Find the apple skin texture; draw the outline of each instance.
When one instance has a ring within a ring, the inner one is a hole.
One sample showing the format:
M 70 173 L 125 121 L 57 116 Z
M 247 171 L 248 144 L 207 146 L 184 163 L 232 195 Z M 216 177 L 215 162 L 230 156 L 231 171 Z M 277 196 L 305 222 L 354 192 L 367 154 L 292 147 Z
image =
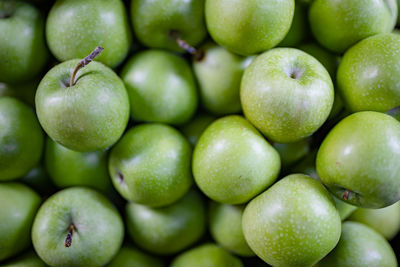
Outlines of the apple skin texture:
M 373 111 L 386 112 L 392 108 L 400 105 L 400 35 L 396 34 L 381 34 L 366 39 L 358 43 L 346 52 L 339 66 L 337 77 L 338 88 L 348 109 L 354 112 L 361 111 Z
M 47 265 L 38 257 L 34 251 L 28 251 L 8 261 L 5 262 L 0 266 L 5 267 L 47 267 Z
M 312 32 L 314 36 L 320 44 L 332 51 L 338 53 L 343 53 L 347 49 L 359 41 L 371 36 L 382 33 L 388 33 L 392 31 L 395 25 L 395 21 L 397 17 L 397 5 L 396 0 L 359 0 L 355 1 L 343 0 L 314 0 L 309 10 L 309 19 Z
M 131 115 L 134 120 L 156 122 L 171 124 L 182 124 L 188 121 L 194 114 L 196 110 L 198 101 L 197 97 L 196 84 L 190 66 L 184 59 L 171 53 L 160 50 L 148 50 L 137 54 L 127 62 L 122 71 L 121 77 L 125 84 L 128 92 L 131 105 Z
M 118 253 L 108 265 L 107 263 L 107 267 L 163 267 L 165 266 L 162 261 L 153 256 L 151 256 L 133 247 L 129 246 L 123 246 Z
M 131 0 L 131 19 L 133 24 L 133 28 L 137 37 L 145 46 L 153 48 L 160 48 L 175 51 L 184 51 L 177 44 L 176 40 L 171 35 L 171 31 L 177 31 L 181 39 L 186 41 L 189 45 L 194 46 L 198 45 L 207 35 L 204 18 L 204 0 L 154 0 L 150 1 L 146 0 Z
M 382 236 L 372 229 L 360 223 L 352 222 L 344 222 L 342 226 L 342 234 L 339 242 L 335 249 L 330 252 L 328 256 L 321 261 L 317 266 L 320 267 L 351 267 L 355 266 L 362 267 L 370 267 L 374 266 L 379 267 L 396 267 L 398 266 L 395 253 L 394 252 L 390 245 Z
M 175 129 L 170 126 L 159 124 L 144 124 L 135 127 L 126 132 L 122 139 L 113 148 L 110 154 L 109 161 L 109 172 L 114 186 L 121 195 L 126 199 L 141 204 L 156 207 L 168 205 L 176 201 L 184 195 L 193 183 L 190 164 L 192 151 L 190 145 L 184 136 Z
M 340 238 L 341 220 L 332 198 L 327 190 L 319 182 L 308 176 L 300 174 L 294 174 L 286 177 L 276 183 L 270 188 L 249 202 L 244 211 L 242 222 L 244 235 L 251 249 L 262 259 L 269 264 L 275 266 L 312 266 L 330 252 L 336 245 Z
M 243 111 L 247 119 L 270 140 L 281 143 L 289 143 L 298 141 L 314 133 L 325 121 L 329 115 L 333 104 L 334 96 L 333 84 L 328 72 L 317 59 L 299 50 L 291 48 L 275 48 L 258 56 L 245 71 L 241 85 L 241 99 Z
M 118 212 L 108 199 L 93 189 L 82 187 L 72 187 L 58 192 L 46 200 L 40 208 L 33 223 L 32 232 L 32 239 L 35 250 L 43 261 L 50 266 L 100 266 L 105 264 L 111 260 L 117 253 L 122 243 L 124 236 L 124 227 L 123 222 Z M 71 247 L 65 247 L 65 243 L 68 231 L 71 224 L 75 226 L 72 236 Z
M 19 83 L 28 80 L 32 78 L 41 72 L 47 61 L 48 55 L 48 51 L 46 47 L 44 35 L 44 19 L 39 10 L 32 5 L 21 1 L 3 0 L 0 9 L 0 74 L 0 82 L 13 83 Z M 10 15 L 7 19 L 1 16 Z
M 90 54 L 97 46 L 101 46 L 106 49 L 95 59 L 110 67 L 114 68 L 122 62 L 129 52 L 132 38 L 128 19 L 124 4 L 121 0 L 58 0 L 52 7 L 48 15 L 46 23 L 46 33 L 47 43 L 54 56 L 61 62 L 77 58 L 83 58 Z
M 211 243 L 207 243 L 196 247 L 189 250 L 177 256 L 171 263 L 170 267 L 203 267 L 207 266 L 224 267 L 244 267 L 244 266 L 240 259 L 235 257 L 230 254 L 224 249 L 216 245 Z
M 77 151 L 84 152 L 102 150 L 113 145 L 122 135 L 128 122 L 129 116 L 129 101 L 127 92 L 121 79 L 110 69 L 104 65 L 95 61 L 80 69 L 77 74 L 75 85 L 69 88 L 65 84 L 69 84 L 69 79 L 80 60 L 71 60 L 62 63 L 52 68 L 44 77 L 40 83 L 36 93 L 35 101 L 36 103 L 36 112 L 41 125 L 46 132 L 53 140 L 70 149 Z
M 143 205 L 136 204 L 132 202 L 128 203 L 126 207 L 126 222 L 130 236 L 138 246 L 152 253 L 164 255 L 173 254 L 183 250 L 191 245 L 201 238 L 206 229 L 206 223 L 205 218 L 206 214 L 204 204 L 200 194 L 192 190 L 187 193 L 184 197 L 171 205 L 160 208 L 153 208 Z
M 397 120 L 386 114 L 375 112 L 364 111 L 352 114 L 341 121 L 331 130 L 321 145 L 318 152 L 316 162 L 316 168 L 320 179 L 325 186 L 338 198 L 356 206 L 367 208 L 382 208 L 391 205 L 400 200 L 400 179 L 398 179 L 400 172 L 400 124 Z M 347 200 L 343 198 L 346 188 L 350 193 Z
M 39 195 L 34 191 L 25 185 L 18 183 L 0 183 L 0 219 L 0 262 L 17 254 L 27 248 L 31 242 L 31 228 L 36 212 L 40 205 L 41 200 Z
M 217 118 L 213 116 L 205 113 L 199 113 L 192 119 L 186 124 L 180 127 L 181 132 L 185 135 L 190 144 L 194 147 L 197 143 L 204 130 Z
M 205 195 L 215 201 L 228 204 L 240 204 L 248 201 L 271 185 L 276 179 L 280 170 L 280 160 L 278 152 L 269 144 L 249 122 L 242 117 L 237 115 L 232 115 L 217 120 L 210 125 L 204 132 L 200 138 L 194 150 L 192 164 L 193 174 L 197 185 Z
M 44 139 L 42 131 L 34 113 L 29 107 L 18 100 L 10 97 L 1 97 L 0 102 L 0 181 L 7 181 L 19 178 L 27 173 L 39 163 L 42 154 Z
M 215 42 L 233 52 L 240 55 L 249 55 L 256 54 L 269 49 L 277 45 L 284 39 L 290 28 L 294 14 L 295 5 L 294 0 L 271 0 L 267 1 L 263 0 L 206 0 L 205 11 L 206 22 L 209 33 Z

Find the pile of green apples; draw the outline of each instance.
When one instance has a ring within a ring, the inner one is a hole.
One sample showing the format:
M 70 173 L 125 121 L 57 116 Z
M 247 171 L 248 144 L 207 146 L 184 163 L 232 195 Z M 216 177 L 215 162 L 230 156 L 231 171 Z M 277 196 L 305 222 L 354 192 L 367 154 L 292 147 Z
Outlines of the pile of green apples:
M 318 266 L 361 267 L 398 267 L 400 229 L 400 33 L 395 27 L 400 24 L 399 0 L 0 0 L 0 266 L 38 267 L 42 266 L 225 267 L 263 266 L 304 267 Z

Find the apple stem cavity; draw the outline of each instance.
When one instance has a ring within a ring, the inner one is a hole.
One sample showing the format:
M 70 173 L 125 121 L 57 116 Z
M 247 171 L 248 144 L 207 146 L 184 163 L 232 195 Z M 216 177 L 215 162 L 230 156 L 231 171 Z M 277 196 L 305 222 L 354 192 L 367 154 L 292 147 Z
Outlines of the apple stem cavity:
M 195 60 L 198 61 L 202 60 L 204 56 L 204 51 L 202 50 L 197 49 L 194 47 L 190 45 L 184 40 L 181 38 L 179 32 L 176 30 L 171 30 L 169 33 L 172 38 L 175 39 L 175 40 L 179 47 L 180 47 L 186 51 L 187 52 L 194 56 Z
M 347 189 L 347 191 L 346 189 L 343 195 L 343 199 L 347 201 L 349 198 L 351 191 Z
M 104 49 L 103 47 L 98 46 L 86 57 L 80 61 L 74 70 L 72 76 L 71 75 L 69 86 L 71 87 L 75 85 L 75 77 L 80 68 L 81 68 L 87 65 L 94 60 L 94 58 L 98 56 Z
M 75 228 L 74 224 L 70 224 L 68 231 L 67 236 L 65 240 L 65 244 L 64 244 L 67 248 L 71 246 L 72 244 L 72 239 L 73 233 L 76 228 Z

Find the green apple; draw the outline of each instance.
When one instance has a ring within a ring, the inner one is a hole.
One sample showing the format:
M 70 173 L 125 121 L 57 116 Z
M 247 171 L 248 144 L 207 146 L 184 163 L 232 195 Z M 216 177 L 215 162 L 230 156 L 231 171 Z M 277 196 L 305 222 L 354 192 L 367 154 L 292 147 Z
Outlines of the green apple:
M 383 267 L 396 267 L 398 266 L 395 253 L 388 242 L 379 234 L 370 228 L 362 224 L 354 222 L 344 222 L 342 226 L 342 233 L 338 244 L 335 249 L 330 252 L 328 256 L 318 263 L 318 267 L 334 267 L 338 266 L 345 267 L 351 267 L 355 266 L 364 267 L 376 266 Z
M 173 254 L 183 250 L 193 244 L 204 234 L 206 227 L 205 216 L 205 209 L 203 201 L 199 193 L 193 190 L 188 192 L 185 196 L 176 202 L 166 207 L 156 208 L 152 208 L 147 206 L 136 204 L 132 202 L 128 203 L 126 207 L 126 222 L 130 236 L 134 240 L 137 245 L 146 250 L 156 254 Z
M 103 192 L 107 192 L 112 185 L 109 177 L 107 165 L 107 151 L 83 152 L 77 152 L 64 147 L 62 145 L 58 144 L 49 138 L 47 138 L 45 153 L 45 161 L 46 169 L 55 185 L 61 188 L 73 186 L 89 186 L 97 189 Z
M 241 112 L 240 93 L 240 83 L 245 69 L 251 62 L 246 58 L 234 54 L 222 47 L 208 42 L 202 49 L 204 54 L 201 59 L 195 58 L 193 61 L 193 70 L 199 84 L 199 88 L 202 106 L 208 111 L 217 115 L 223 115 Z
M 392 108 L 400 105 L 400 75 L 398 75 L 400 71 L 400 35 L 391 33 L 378 35 L 368 38 L 358 43 L 349 49 L 345 54 L 339 66 L 337 77 L 338 88 L 348 109 L 354 112 L 361 111 L 374 111 L 385 112 Z
M 43 148 L 43 134 L 37 119 L 34 113 L 29 107 L 18 100 L 10 97 L 1 97 L 0 100 L 0 181 L 5 181 L 19 178 L 27 173 L 38 164 L 42 154 Z
M 39 195 L 34 191 L 25 185 L 18 183 L 1 183 L 0 186 L 0 243 L 0 262 L 17 254 L 27 248 L 31 242 L 31 228 L 36 212 L 39 207 L 41 200 Z
M 194 118 L 184 125 L 180 127 L 181 132 L 185 135 L 191 145 L 194 147 L 197 143 L 201 135 L 208 126 L 216 119 L 214 116 L 204 113 L 198 113 Z
M 107 263 L 107 267 L 163 267 L 164 265 L 161 260 L 160 260 L 155 257 L 149 255 L 131 246 L 126 245 L 121 248 L 118 253 L 108 265 Z
M 400 202 L 396 202 L 396 203 L 390 206 L 380 209 L 368 209 L 360 208 L 355 211 L 348 219 L 348 220 L 362 223 L 370 227 L 375 230 L 389 240 L 393 239 L 400 231 Z
M 297 0 L 296 0 L 294 14 L 292 23 L 290 28 L 284 39 L 279 43 L 279 46 L 284 47 L 291 47 L 295 46 L 299 44 L 307 37 L 308 31 L 307 9 L 306 5 L 305 5 Z
M 388 33 L 393 30 L 397 16 L 397 5 L 396 0 L 360 0 L 356 1 L 340 0 L 314 0 L 309 11 L 309 19 L 312 32 L 314 36 L 320 44 L 332 51 L 339 53 L 343 53 L 350 47 L 356 43 L 370 36 L 382 33 Z
M 111 151 L 109 159 L 109 172 L 113 183 L 118 192 L 126 199 L 137 203 L 154 207 L 168 205 L 176 201 L 184 195 L 189 189 L 192 184 L 192 178 L 190 162 L 191 160 L 191 146 L 184 136 L 175 129 L 169 126 L 161 124 L 144 124 L 135 127 L 129 130 Z
M 230 204 L 238 204 L 245 203 L 264 190 L 274 182 L 279 174 L 280 166 L 280 158 L 277 152 L 261 135 L 249 122 L 242 117 L 237 115 L 231 115 L 217 120 L 210 125 L 204 132 L 200 138 L 194 150 L 193 155 L 192 168 L 195 181 L 199 188 L 210 198 L 215 201 Z
M 30 250 L 30 251 L 24 253 L 8 261 L 5 262 L 0 266 L 5 267 L 46 267 L 47 265 L 38 257 L 34 251 Z
M 245 257 L 253 256 L 255 255 L 248 245 L 244 237 L 242 229 L 242 218 L 244 207 L 243 205 L 237 206 L 226 204 L 222 204 L 214 202 L 210 202 L 209 214 L 210 232 L 214 240 L 220 245 L 230 251 L 238 255 Z
M 307 155 L 310 151 L 311 139 L 307 138 L 293 143 L 284 144 L 280 143 L 273 143 L 273 147 L 277 150 L 280 156 L 281 160 L 282 168 L 287 168 L 300 160 Z
M 43 196 L 48 196 L 56 192 L 57 190 L 51 179 L 48 174 L 44 167 L 45 166 L 39 165 L 32 169 L 24 176 L 18 181 L 20 181 L 26 184 L 33 189 L 39 193 Z
M 105 264 L 111 260 L 116 254 L 120 248 L 124 237 L 124 227 L 123 222 L 118 212 L 108 199 L 93 189 L 82 187 L 72 187 L 58 192 L 46 200 L 40 208 L 35 218 L 32 228 L 32 239 L 34 248 L 42 260 L 47 264 L 51 266 L 100 266 Z
M 122 70 L 121 77 L 125 84 L 128 92 L 131 105 L 131 114 L 132 118 L 138 121 L 145 121 L 158 122 L 172 124 L 181 124 L 187 122 L 194 114 L 198 103 L 195 81 L 190 66 L 183 58 L 168 52 L 160 50 L 147 50 L 136 55 L 127 62 Z
M 319 45 L 315 43 L 304 43 L 306 44 L 301 44 L 298 48 L 303 51 L 316 58 L 325 68 L 329 73 L 332 79 L 336 79 L 336 72 L 338 67 L 339 61 L 339 57 L 333 53 L 327 50 Z
M 284 39 L 290 28 L 294 14 L 295 4 L 294 0 L 272 0 L 268 1 L 260 0 L 206 0 L 205 9 L 206 24 L 211 37 L 220 45 L 235 53 L 242 55 L 251 55 L 265 51 L 277 45 Z
M 300 174 L 294 174 L 286 177 L 276 183 L 270 188 L 249 202 L 244 211 L 242 222 L 244 235 L 251 249 L 264 261 L 274 266 L 312 266 L 329 253 L 336 245 L 340 239 L 341 220 L 334 203 L 328 191 L 316 180 L 308 176 Z
M 0 81 L 0 97 L 3 96 L 7 96 L 14 97 L 29 105 L 30 106 L 34 107 L 35 103 L 35 96 L 36 90 L 40 82 L 41 77 L 37 77 L 33 79 L 25 82 L 14 84 L 9 84 L 1 83 Z
M 148 47 L 166 49 L 176 51 L 182 51 L 182 49 L 178 44 L 177 37 L 193 47 L 198 44 L 207 36 L 204 19 L 204 0 L 154 0 L 150 1 L 144 0 L 131 0 L 131 14 L 133 26 L 137 37 L 141 42 Z
M 0 4 L 0 69 L 0 82 L 11 83 L 19 83 L 28 80 L 32 78 L 41 72 L 47 61 L 48 55 L 44 37 L 44 18 L 40 11 L 32 5 L 23 1 L 9 0 L 3 0 Z
M 207 243 L 191 249 L 177 256 L 171 263 L 170 267 L 203 267 L 207 266 L 218 267 L 244 267 L 244 266 L 240 259 L 235 257 L 230 254 L 224 249 L 212 243 Z
M 82 58 L 89 54 L 96 46 L 101 46 L 105 48 L 104 52 L 96 59 L 99 61 L 112 68 L 120 64 L 125 58 L 130 50 L 131 42 L 131 34 L 125 6 L 121 0 L 58 0 L 52 7 L 48 15 L 46 23 L 46 35 L 48 46 L 55 57 L 61 62 L 77 58 Z
M 120 78 L 109 68 L 98 62 L 94 62 L 78 70 L 76 81 L 71 83 L 71 74 L 77 67 L 79 60 L 70 60 L 53 67 L 44 77 L 38 87 L 35 99 L 37 116 L 43 128 L 50 137 L 55 141 L 70 149 L 83 152 L 101 150 L 111 146 L 118 140 L 123 133 L 127 125 L 129 117 L 129 99 L 124 85 Z
M 323 124 L 330 114 L 334 98 L 333 84 L 329 74 L 318 60 L 302 51 L 292 48 L 275 48 L 258 56 L 245 71 L 241 85 L 241 101 L 244 113 L 247 119 L 267 137 L 274 142 L 289 143 L 298 141 L 312 134 Z
M 316 168 L 320 179 L 335 196 L 351 204 L 367 208 L 382 208 L 390 205 L 400 200 L 400 181 L 398 177 L 400 173 L 400 123 L 395 119 L 388 115 L 381 113 L 369 111 L 365 111 L 352 114 L 341 121 L 332 129 L 324 140 L 319 149 L 316 161 Z

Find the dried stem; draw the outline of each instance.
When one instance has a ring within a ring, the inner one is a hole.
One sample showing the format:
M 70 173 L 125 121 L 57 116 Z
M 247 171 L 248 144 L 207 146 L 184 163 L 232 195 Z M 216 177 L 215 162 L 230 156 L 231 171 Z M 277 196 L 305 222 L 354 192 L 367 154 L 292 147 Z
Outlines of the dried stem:
M 65 240 L 65 247 L 69 248 L 72 244 L 72 240 L 73 232 L 76 228 L 75 228 L 74 224 L 71 224 L 69 227 L 66 239 Z
M 91 62 L 92 62 L 94 58 L 100 54 L 103 50 L 105 48 L 98 46 L 86 57 L 80 61 L 74 70 L 72 75 L 70 79 L 70 83 L 69 85 L 70 87 L 75 85 L 75 77 L 80 68 L 81 68 L 87 65 Z
M 195 59 L 199 61 L 200 60 L 204 57 L 204 51 L 200 50 L 197 49 L 189 44 L 184 40 L 181 38 L 179 32 L 176 30 L 171 30 L 170 32 L 170 36 L 174 39 L 178 45 L 180 47 L 195 57 Z

